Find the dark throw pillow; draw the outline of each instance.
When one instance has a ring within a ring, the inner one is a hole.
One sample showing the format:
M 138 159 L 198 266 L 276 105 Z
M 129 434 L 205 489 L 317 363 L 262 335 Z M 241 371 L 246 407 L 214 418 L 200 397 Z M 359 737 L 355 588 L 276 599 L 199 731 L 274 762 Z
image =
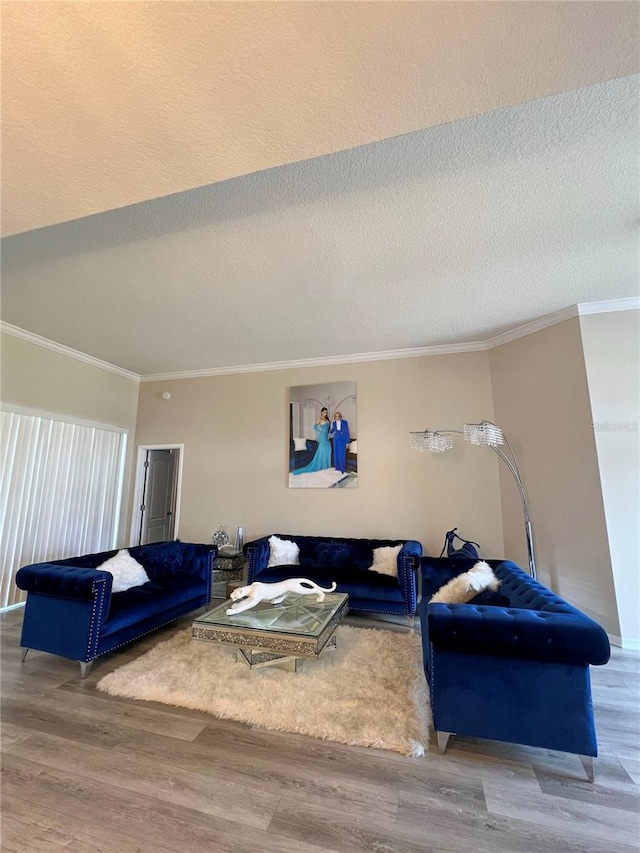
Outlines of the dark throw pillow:
M 509 607 L 510 605 L 510 601 L 508 597 L 498 591 L 487 589 L 481 592 L 468 602 L 469 604 Z
M 341 542 L 320 542 L 316 544 L 316 566 L 319 570 L 342 571 L 349 566 L 351 559 L 351 550 L 348 544 Z

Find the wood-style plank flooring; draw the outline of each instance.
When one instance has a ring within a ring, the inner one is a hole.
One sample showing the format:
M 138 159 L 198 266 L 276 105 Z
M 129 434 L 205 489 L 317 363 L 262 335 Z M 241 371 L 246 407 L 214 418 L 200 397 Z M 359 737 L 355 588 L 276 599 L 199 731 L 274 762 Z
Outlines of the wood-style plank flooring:
M 17 609 L 0 617 L 2 718 L 1 850 L 14 853 L 63 850 L 72 853 L 193 853 L 413 853 L 469 851 L 528 853 L 625 853 L 640 850 L 640 654 L 614 649 L 609 665 L 591 669 L 600 749 L 595 784 L 587 784 L 578 756 L 473 739 L 452 738 L 445 756 L 440 756 L 433 742 L 425 758 L 409 758 L 377 750 L 343 746 L 300 736 L 258 730 L 191 711 L 110 697 L 94 690 L 101 677 L 192 622 L 189 617 L 95 663 L 89 678 L 82 682 L 77 663 L 33 651 L 22 665 L 18 646 L 23 612 Z

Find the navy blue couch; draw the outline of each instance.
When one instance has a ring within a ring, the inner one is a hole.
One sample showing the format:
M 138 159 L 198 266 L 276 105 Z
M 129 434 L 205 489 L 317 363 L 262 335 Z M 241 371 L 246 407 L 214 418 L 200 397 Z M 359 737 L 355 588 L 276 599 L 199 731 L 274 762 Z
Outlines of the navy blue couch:
M 217 551 L 215 546 L 172 541 L 129 548 L 129 552 L 144 568 L 150 580 L 147 584 L 112 594 L 112 574 L 95 568 L 117 553 L 117 550 L 24 566 L 16 574 L 16 585 L 28 593 L 23 623 L 21 642 L 24 660 L 29 649 L 36 649 L 80 661 L 83 678 L 87 675 L 93 660 L 178 618 L 207 604 L 210 600 L 212 567 Z
M 416 540 L 384 540 L 275 534 L 279 538 L 295 542 L 300 550 L 300 565 L 286 565 L 267 568 L 270 554 L 269 536 L 245 544 L 244 551 L 249 563 L 248 584 L 257 581 L 270 583 L 294 577 L 305 577 L 325 587 L 336 581 L 337 591 L 349 594 L 349 610 L 353 612 L 400 614 L 413 620 L 417 604 L 417 575 L 422 547 Z M 394 577 L 367 570 L 373 560 L 373 548 L 404 545 L 398 556 L 398 576 Z
M 424 670 L 429 685 L 433 725 L 437 733 L 439 749 L 443 753 L 451 733 L 575 753 L 581 756 L 589 781 L 593 781 L 593 757 L 597 755 L 597 742 L 592 703 L 589 666 L 606 664 L 611 653 L 608 638 L 602 627 L 509 561 L 488 560 L 501 584 L 496 593 L 482 593 L 477 599 L 466 604 L 428 603 L 431 596 L 453 577 L 473 567 L 475 560 L 425 557 L 421 560 L 422 596 L 419 607 L 422 631 Z

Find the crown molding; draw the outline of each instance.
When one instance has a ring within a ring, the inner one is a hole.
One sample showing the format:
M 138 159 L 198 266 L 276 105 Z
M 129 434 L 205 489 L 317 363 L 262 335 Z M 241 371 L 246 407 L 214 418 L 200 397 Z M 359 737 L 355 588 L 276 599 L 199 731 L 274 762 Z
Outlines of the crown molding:
M 575 317 L 609 312 L 640 309 L 640 296 L 617 299 L 575 304 L 483 341 L 477 341 L 385 351 L 352 354 L 256 364 L 248 364 L 223 367 L 140 375 L 4 322 L 0 320 L 0 331 L 38 345 L 88 364 L 138 382 L 151 382 L 201 378 L 214 376 L 328 366 L 345 364 L 487 351 Z
M 586 303 L 581 303 L 577 305 L 579 316 L 629 310 L 640 310 L 640 297 L 629 297 L 624 298 Z
M 487 349 L 491 349 L 565 321 L 575 317 L 619 311 L 640 310 L 640 297 L 629 297 L 616 299 L 575 304 L 508 331 L 502 334 L 489 339 L 485 343 Z
M 510 330 L 497 336 L 490 338 L 486 342 L 486 349 L 492 349 L 517 339 L 534 333 L 543 329 L 560 323 L 578 316 L 577 305 L 572 305 L 553 313 L 544 316 L 536 320 Z
M 485 342 L 470 342 L 458 344 L 430 346 L 396 350 L 353 354 L 257 364 L 252 364 L 187 371 L 144 375 L 140 377 L 142 382 L 162 381 L 199 378 L 222 375 L 294 369 L 387 360 L 480 351 L 487 348 Z
M 98 368 L 137 382 L 141 379 L 140 375 L 53 341 L 0 320 L 0 332 L 18 338 Z

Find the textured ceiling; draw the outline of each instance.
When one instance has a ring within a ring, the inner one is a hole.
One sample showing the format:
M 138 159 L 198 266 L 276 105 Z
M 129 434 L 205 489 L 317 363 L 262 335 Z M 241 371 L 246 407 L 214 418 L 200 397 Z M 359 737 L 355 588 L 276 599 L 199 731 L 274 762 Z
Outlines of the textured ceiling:
M 637 71 L 638 8 L 636 3 L 600 2 L 155 2 L 12 2 L 2 0 L 2 234 L 22 232 L 418 130 L 622 76 Z
M 578 88 L 590 79 L 620 78 L 637 36 L 637 5 L 612 3 L 450 4 L 370 4 L 360 28 L 350 11 L 365 4 L 62 4 L 4 3 L 25 28 L 29 22 L 14 7 L 34 7 L 37 49 L 24 61 L 25 85 L 9 73 L 10 98 L 3 97 L 3 213 L 8 232 L 69 219 L 75 220 L 5 237 L 2 247 L 2 317 L 10 324 L 143 375 L 290 361 L 482 340 L 575 303 L 637 296 L 638 77 L 628 77 Z M 125 7 L 127 39 L 119 29 L 102 47 L 120 55 L 97 51 L 91 86 L 81 86 L 85 57 L 63 26 L 70 10 L 94 24 L 95 7 L 113 10 Z M 167 15 L 182 13 L 194 28 L 198 8 L 214 9 L 231 29 L 216 28 L 218 69 L 199 73 L 210 33 L 167 53 Z M 159 22 L 136 43 L 130 21 L 162 6 Z M 398 14 L 398 38 L 372 28 L 370 17 L 393 14 Z M 69 76 L 53 106 L 41 84 L 49 67 L 51 79 Z M 120 76 L 123 67 L 146 84 L 147 108 Z M 297 20 L 303 9 L 318 16 L 304 40 L 287 16 Z M 195 97 L 207 75 L 216 80 L 216 96 L 207 104 Z M 336 48 L 336 18 L 324 17 L 331 8 L 355 45 Z M 218 111 L 221 80 L 232 87 L 237 101 Z M 280 14 L 281 31 L 297 49 L 284 52 L 271 27 Z M 416 32 L 404 21 L 417 11 L 434 16 Z M 489 61 L 483 50 L 490 35 L 506 47 Z M 532 54 L 531 32 L 547 20 L 545 34 Z M 509 10 L 489 27 L 476 8 L 495 16 L 497 8 Z M 55 39 L 41 32 L 42 15 L 50 15 Z M 181 89 L 191 117 L 171 103 Z M 516 6 L 520 11 L 520 42 L 514 40 Z M 255 8 L 259 24 L 245 17 L 247 5 Z M 589 32 L 576 25 L 591 15 Z M 570 13 L 577 28 L 567 37 Z M 236 29 L 244 19 L 246 43 Z

